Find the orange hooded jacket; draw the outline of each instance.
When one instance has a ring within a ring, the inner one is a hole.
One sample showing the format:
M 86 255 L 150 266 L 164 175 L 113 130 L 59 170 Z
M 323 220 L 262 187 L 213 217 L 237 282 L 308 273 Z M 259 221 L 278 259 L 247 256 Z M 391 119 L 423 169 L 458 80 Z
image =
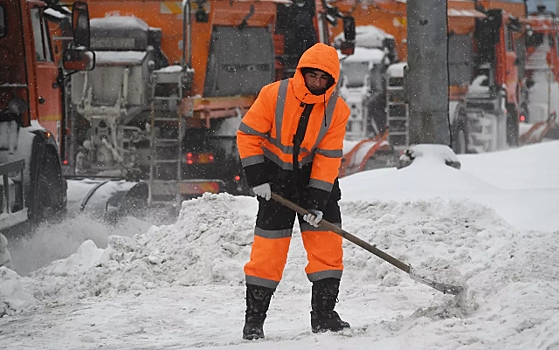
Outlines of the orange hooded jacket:
M 243 119 L 237 133 L 237 141 L 239 152 L 249 186 L 253 187 L 269 181 L 270 174 L 266 174 L 265 157 L 284 170 L 293 170 L 293 139 L 298 127 L 300 119 L 306 104 L 313 104 L 305 136 L 300 146 L 298 161 L 300 167 L 312 162 L 312 168 L 308 188 L 319 197 L 328 198 L 338 174 L 343 154 L 343 141 L 350 110 L 344 101 L 334 91 L 339 78 L 340 68 L 337 52 L 333 47 L 318 43 L 311 47 L 302 56 L 292 79 L 272 83 L 262 88 L 258 97 Z M 323 95 L 313 95 L 306 86 L 301 68 L 313 68 L 321 70 L 333 76 L 334 82 Z M 324 205 L 313 205 L 318 209 Z

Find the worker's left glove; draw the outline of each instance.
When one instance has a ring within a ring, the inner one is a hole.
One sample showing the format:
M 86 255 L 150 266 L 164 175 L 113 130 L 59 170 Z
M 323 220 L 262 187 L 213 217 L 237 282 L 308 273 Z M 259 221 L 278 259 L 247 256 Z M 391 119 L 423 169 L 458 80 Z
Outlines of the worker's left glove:
M 306 222 L 315 227 L 319 227 L 319 224 L 322 219 L 323 215 L 323 212 L 319 210 L 313 209 L 309 209 L 309 214 L 304 215 L 303 218 Z

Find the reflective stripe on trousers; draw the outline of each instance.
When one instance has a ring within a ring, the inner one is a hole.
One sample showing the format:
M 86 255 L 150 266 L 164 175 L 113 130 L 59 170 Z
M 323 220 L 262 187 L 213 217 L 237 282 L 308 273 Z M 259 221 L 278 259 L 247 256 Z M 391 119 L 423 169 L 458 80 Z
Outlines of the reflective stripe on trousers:
M 259 198 L 259 208 L 250 260 L 244 267 L 247 283 L 275 289 L 281 280 L 286 262 L 292 234 L 292 229 L 296 215 L 292 210 L 272 200 L 268 201 Z M 299 222 L 302 230 L 303 243 L 307 253 L 308 263 L 305 269 L 308 279 L 312 282 L 326 278 L 341 278 L 343 269 L 343 261 L 342 238 L 333 232 L 325 231 L 321 228 L 316 228 L 308 224 L 298 215 Z M 337 200 L 330 199 L 324 213 L 324 219 L 341 226 L 341 215 Z

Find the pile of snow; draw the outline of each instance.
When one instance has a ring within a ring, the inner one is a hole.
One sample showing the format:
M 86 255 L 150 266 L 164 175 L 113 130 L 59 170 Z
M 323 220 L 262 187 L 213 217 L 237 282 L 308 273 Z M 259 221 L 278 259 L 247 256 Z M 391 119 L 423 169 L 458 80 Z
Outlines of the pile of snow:
M 1 233 L 0 234 L 0 266 L 5 266 L 9 268 L 13 268 L 11 259 L 11 255 L 8 250 L 8 242 L 5 236 Z M 0 213 L 0 218 L 1 220 L 1 215 L 5 214 L 3 213 L 1 214 Z
M 22 278 L 14 271 L 3 266 L 0 266 L 0 317 L 7 315 L 12 315 L 21 310 L 22 308 L 27 309 L 35 304 L 36 300 L 29 292 L 24 289 L 22 282 Z
M 424 146 L 413 163 L 405 168 L 360 173 L 341 179 L 343 228 L 403 262 L 421 271 L 428 271 L 438 282 L 461 284 L 467 289 L 459 296 L 445 295 L 411 279 L 409 275 L 352 243 L 344 240 L 344 272 L 341 297 L 342 315 L 352 315 L 360 324 L 346 338 L 328 337 L 314 338 L 306 333 L 285 338 L 268 338 L 268 343 L 300 349 L 322 347 L 331 340 L 339 347 L 369 349 L 372 343 L 381 348 L 395 349 L 412 340 L 421 349 L 455 349 L 470 346 L 477 349 L 528 348 L 556 349 L 559 344 L 557 336 L 559 317 L 556 309 L 559 302 L 559 235 L 557 229 L 537 230 L 520 228 L 503 219 L 499 212 L 511 202 L 510 190 L 498 187 L 498 179 L 484 181 L 465 170 L 472 167 L 473 159 L 461 157 L 462 171 L 445 165 L 448 154 Z M 233 313 L 241 321 L 242 294 L 238 294 L 244 283 L 243 266 L 249 259 L 257 202 L 251 197 L 207 194 L 200 198 L 184 202 L 179 218 L 174 224 L 151 227 L 147 232 L 130 237 L 110 236 L 107 249 L 100 249 L 88 240 L 69 258 L 57 261 L 33 273 L 30 278 L 21 278 L 6 269 L 0 270 L 0 303 L 10 315 L 46 306 L 74 305 L 79 302 L 106 306 L 114 299 L 155 303 L 157 292 L 179 299 L 185 293 L 204 293 L 214 291 L 209 304 L 199 299 L 205 314 L 220 317 Z M 291 329 L 303 322 L 296 316 L 289 316 L 294 308 L 302 308 L 301 299 L 308 306 L 309 283 L 305 274 L 306 257 L 298 226 L 294 231 L 286 269 L 273 304 L 272 314 L 270 327 Z M 189 345 L 237 345 L 240 326 L 234 322 L 213 344 L 205 330 L 218 322 L 213 318 L 200 316 L 185 336 L 200 340 Z M 546 205 L 558 205 L 559 178 L 554 178 L 547 190 L 555 199 Z M 522 153 L 531 154 L 533 170 L 539 169 L 532 149 L 516 149 L 515 160 L 522 160 Z M 407 309 L 374 300 L 389 296 L 392 303 L 407 305 Z M 145 325 L 166 332 L 169 325 L 154 323 Z M 540 146 L 552 155 L 559 143 Z M 508 202 L 493 206 L 483 205 L 483 201 L 495 204 L 498 200 Z M 507 152 L 486 157 L 506 157 Z M 368 303 L 380 308 L 372 311 Z
M 79 248 L 77 252 L 66 259 L 58 260 L 32 274 L 28 284 L 39 300 L 48 305 L 58 304 L 89 297 L 110 297 L 119 293 L 129 293 L 160 287 L 178 285 L 200 285 L 213 283 L 238 285 L 244 283 L 244 276 L 242 267 L 248 258 L 252 241 L 254 220 L 252 213 L 255 209 L 254 199 L 249 197 L 234 197 L 226 194 L 214 195 L 207 194 L 201 198 L 184 202 L 180 216 L 174 225 L 157 227 L 153 226 L 147 233 L 129 237 L 113 235 L 109 237 L 108 247 L 104 250 L 99 248 L 90 240 L 85 241 Z M 241 214 L 231 208 L 245 208 L 253 205 L 251 215 Z

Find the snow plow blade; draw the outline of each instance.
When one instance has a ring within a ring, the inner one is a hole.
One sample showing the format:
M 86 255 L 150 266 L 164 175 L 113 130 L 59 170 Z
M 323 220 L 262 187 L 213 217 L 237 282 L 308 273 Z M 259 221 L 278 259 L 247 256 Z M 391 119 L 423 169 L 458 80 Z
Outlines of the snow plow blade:
M 379 249 L 344 230 L 323 219 L 320 221 L 319 225 L 330 231 L 332 231 L 389 263 L 403 271 L 409 274 L 412 279 L 416 281 L 424 284 L 446 294 L 457 295 L 464 291 L 465 287 L 448 283 L 439 282 L 428 276 L 428 271 L 412 269 L 411 265 L 406 264 Z M 310 214 L 307 210 L 288 200 L 273 192 L 271 198 L 302 215 Z
M 148 185 L 146 182 L 132 182 L 123 180 L 105 179 L 93 178 L 95 179 L 67 179 L 68 187 L 68 201 L 67 208 L 69 215 L 75 215 L 79 213 L 86 213 L 91 216 L 111 222 L 117 221 L 121 217 L 129 215 L 138 216 L 147 209 Z

